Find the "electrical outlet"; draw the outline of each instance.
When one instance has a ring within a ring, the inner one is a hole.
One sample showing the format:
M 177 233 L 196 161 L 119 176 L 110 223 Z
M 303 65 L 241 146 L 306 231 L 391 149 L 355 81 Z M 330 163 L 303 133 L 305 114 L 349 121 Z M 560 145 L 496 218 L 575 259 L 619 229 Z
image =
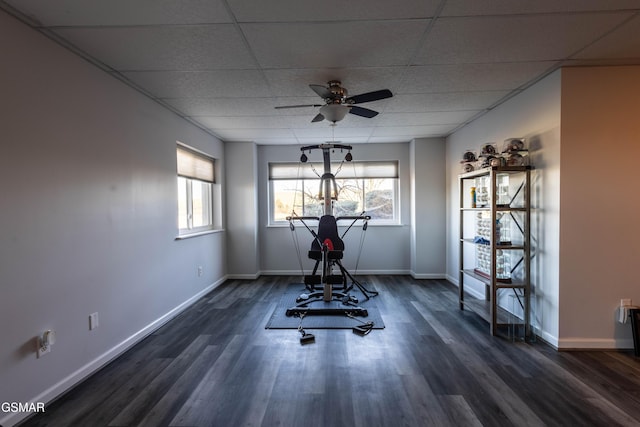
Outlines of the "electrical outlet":
M 620 305 L 624 307 L 627 307 L 632 305 L 632 299 L 628 298 L 624 299 L 621 299 L 621 303 Z
M 55 332 L 52 330 L 48 330 L 44 332 L 42 336 L 36 337 L 37 357 L 40 358 L 51 351 L 51 347 L 55 342 Z
M 202 266 L 198 266 L 197 273 L 198 273 L 198 277 L 202 277 L 203 275 L 203 268 Z
M 97 328 L 99 325 L 99 321 L 98 312 L 96 312 L 89 315 L 89 330 L 93 330 Z
M 51 351 L 51 345 L 45 346 L 42 345 L 42 338 L 40 337 L 36 337 L 37 357 L 38 358 L 40 358 Z

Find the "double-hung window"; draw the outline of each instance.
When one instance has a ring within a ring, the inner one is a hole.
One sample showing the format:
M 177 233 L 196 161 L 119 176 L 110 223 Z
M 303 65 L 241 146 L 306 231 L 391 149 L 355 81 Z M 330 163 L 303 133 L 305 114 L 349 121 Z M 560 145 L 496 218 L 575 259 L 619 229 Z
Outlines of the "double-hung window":
M 359 215 L 362 211 L 371 216 L 373 224 L 378 223 L 395 224 L 399 223 L 398 201 L 398 161 L 354 161 L 332 164 L 331 169 L 335 176 L 338 192 L 337 197 L 333 204 L 333 216 Z M 285 223 L 286 217 L 294 213 L 301 216 L 322 216 L 323 204 L 319 194 L 323 191 L 320 178 L 324 171 L 323 163 L 269 163 L 269 184 L 270 224 Z
M 177 151 L 177 176 L 178 198 L 178 227 L 180 235 L 196 233 L 213 229 L 214 222 L 213 213 L 213 185 L 215 181 L 215 160 L 178 144 Z

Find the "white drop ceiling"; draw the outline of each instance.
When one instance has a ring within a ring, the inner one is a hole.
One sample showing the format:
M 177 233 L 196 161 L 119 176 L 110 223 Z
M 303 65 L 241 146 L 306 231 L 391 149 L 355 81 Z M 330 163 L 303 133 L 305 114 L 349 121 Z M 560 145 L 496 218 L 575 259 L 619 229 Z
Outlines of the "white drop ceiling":
M 312 144 L 335 140 L 347 143 L 403 142 L 420 137 L 445 136 L 493 108 L 562 66 L 640 64 L 640 0 L 326 0 L 319 2 L 297 0 L 0 0 L 1 7 L 99 66 L 224 141 L 254 141 L 259 144 Z M 352 95 L 388 88 L 395 95 L 391 98 L 359 105 L 381 112 L 377 117 L 369 119 L 350 114 L 333 128 L 327 121 L 311 123 L 319 108 L 275 109 L 276 105 L 317 104 L 324 102 L 307 86 L 339 79 Z

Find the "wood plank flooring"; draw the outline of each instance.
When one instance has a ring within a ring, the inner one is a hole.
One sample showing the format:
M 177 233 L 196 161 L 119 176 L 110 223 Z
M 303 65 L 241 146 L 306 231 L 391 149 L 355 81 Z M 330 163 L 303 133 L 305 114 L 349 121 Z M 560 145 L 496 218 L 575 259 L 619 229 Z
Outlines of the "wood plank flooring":
M 46 412 L 25 421 L 22 426 L 369 426 L 640 426 L 640 360 L 630 352 L 558 352 L 541 343 L 515 343 L 488 334 L 488 324 L 469 311 L 458 311 L 456 287 L 440 280 L 417 280 L 404 276 L 367 276 L 362 279 L 381 293 L 375 298 L 387 328 L 360 337 L 349 330 L 312 330 L 317 342 L 302 346 L 296 330 L 265 330 L 265 325 L 286 287 L 300 278 L 264 276 L 254 281 L 227 281 L 169 323 L 46 408 Z

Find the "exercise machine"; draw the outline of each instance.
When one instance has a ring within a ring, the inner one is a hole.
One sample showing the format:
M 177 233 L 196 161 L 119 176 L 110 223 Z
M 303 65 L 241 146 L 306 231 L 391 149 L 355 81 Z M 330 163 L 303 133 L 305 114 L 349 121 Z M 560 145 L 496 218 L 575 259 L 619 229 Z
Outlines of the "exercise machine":
M 322 151 L 324 170 L 320 180 L 319 199 L 323 201 L 323 213 L 322 217 L 312 216 L 299 216 L 294 213 L 287 218 L 293 235 L 295 231 L 295 222 L 301 222 L 313 237 L 308 257 L 316 262 L 312 273 L 304 276 L 304 283 L 307 290 L 296 299 L 296 305 L 286 310 L 286 316 L 330 315 L 368 316 L 367 310 L 358 305 L 358 299 L 351 292 L 356 286 L 366 300 L 379 293 L 369 290 L 352 275 L 343 265 L 344 243 L 343 238 L 356 222 L 363 221 L 363 234 L 371 217 L 362 212 L 358 215 L 340 216 L 336 218 L 333 214 L 333 203 L 337 200 L 338 190 L 334 174 L 331 170 L 331 153 L 337 149 L 349 151 L 343 161 L 352 161 L 351 146 L 333 143 L 327 143 L 302 147 L 301 163 L 306 163 L 308 159 L 305 152 L 317 149 Z M 341 237 L 338 231 L 338 221 L 352 221 Z M 306 221 L 318 221 L 317 231 L 313 230 Z M 294 236 L 294 242 L 299 256 L 299 247 Z M 361 239 L 360 252 L 363 240 Z

